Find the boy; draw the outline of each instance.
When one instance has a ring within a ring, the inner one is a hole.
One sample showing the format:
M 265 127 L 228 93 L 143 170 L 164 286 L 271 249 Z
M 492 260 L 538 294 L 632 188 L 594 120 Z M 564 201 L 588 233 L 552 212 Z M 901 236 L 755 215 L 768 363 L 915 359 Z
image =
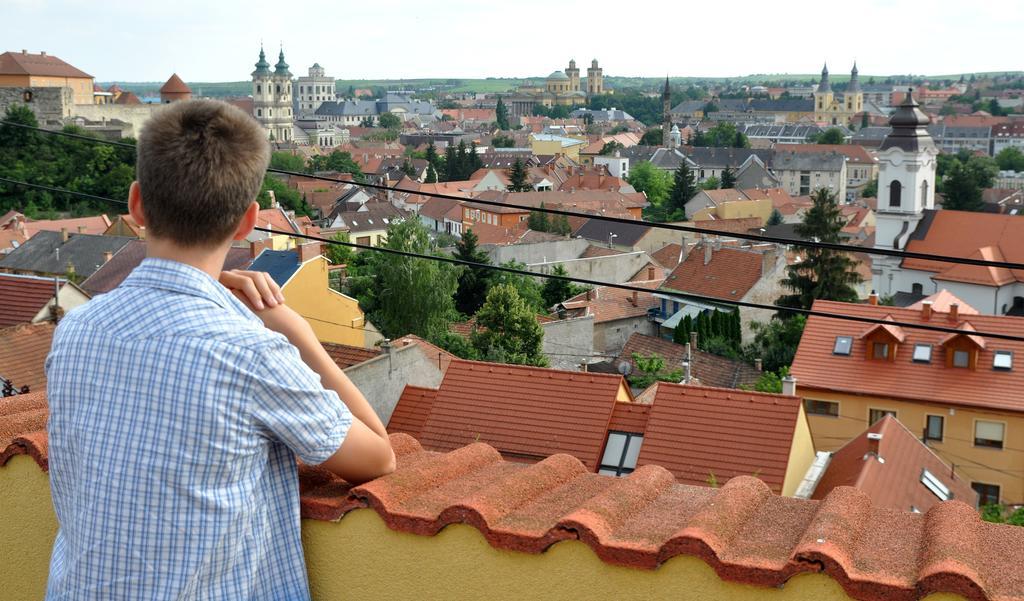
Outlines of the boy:
M 199 100 L 171 104 L 154 115 L 138 137 L 137 179 L 129 194 L 129 214 L 147 230 L 147 257 L 121 286 L 68 314 L 58 327 L 48 361 L 50 480 L 59 527 L 51 559 L 47 599 L 309 599 L 301 541 L 296 456 L 308 464 L 320 464 L 354 484 L 391 472 L 396 462 L 384 427 L 361 394 L 323 350 L 307 322 L 282 303 L 281 291 L 265 273 L 221 271 L 232 241 L 244 239 L 254 228 L 259 208 L 256 199 L 269 159 L 269 146 L 259 124 L 238 109 L 217 101 Z

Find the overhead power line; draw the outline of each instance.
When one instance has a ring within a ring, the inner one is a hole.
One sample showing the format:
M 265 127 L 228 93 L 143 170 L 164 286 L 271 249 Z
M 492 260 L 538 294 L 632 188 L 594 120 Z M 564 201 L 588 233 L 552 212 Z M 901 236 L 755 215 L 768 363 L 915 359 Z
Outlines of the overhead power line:
M 685 233 L 722 236 L 757 242 L 812 248 L 818 248 L 846 252 L 943 262 L 976 266 L 1002 268 L 1014 270 L 1024 270 L 1024 263 L 969 258 L 901 250 L 862 247 L 845 244 L 815 241 L 795 240 L 759 234 L 731 232 L 700 227 L 666 223 L 647 222 L 623 217 L 583 213 L 548 207 L 539 207 L 431 192 L 424 192 L 365 182 L 357 182 L 268 167 L 267 172 L 334 183 L 339 183 L 386 191 L 452 200 L 462 203 L 467 202 L 488 206 L 534 211 L 550 214 L 591 219 L 629 225 L 636 225 Z M 136 149 L 134 144 L 126 143 L 58 130 L 53 130 L 0 120 L 0 124 L 97 143 Z
M 693 301 L 773 311 L 843 320 L 871 324 L 879 324 L 952 334 L 963 334 L 965 330 L 949 327 L 843 314 L 812 309 L 792 308 L 732 299 L 724 299 L 645 288 L 625 283 L 614 283 L 597 280 L 546 273 L 532 272 L 499 265 L 483 264 L 456 258 L 422 254 L 384 247 L 345 242 L 300 233 L 280 231 L 269 228 L 255 227 L 256 231 L 376 252 L 382 252 L 412 258 L 436 261 L 533 277 L 537 277 L 645 293 L 657 293 L 668 298 L 684 302 Z M 55 192 L 125 204 L 128 202 L 69 190 L 3 178 L 6 182 L 35 188 L 50 189 Z M 994 339 L 1024 342 L 1024 337 L 992 332 L 975 331 L 970 334 Z

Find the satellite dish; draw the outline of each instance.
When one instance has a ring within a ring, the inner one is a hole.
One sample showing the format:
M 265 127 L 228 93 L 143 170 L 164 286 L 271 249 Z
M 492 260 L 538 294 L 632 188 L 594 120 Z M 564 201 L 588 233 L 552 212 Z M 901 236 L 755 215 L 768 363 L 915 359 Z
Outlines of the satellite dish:
M 627 376 L 631 373 L 632 369 L 632 364 L 629 362 L 624 360 L 619 362 L 617 366 L 618 371 L 622 376 Z

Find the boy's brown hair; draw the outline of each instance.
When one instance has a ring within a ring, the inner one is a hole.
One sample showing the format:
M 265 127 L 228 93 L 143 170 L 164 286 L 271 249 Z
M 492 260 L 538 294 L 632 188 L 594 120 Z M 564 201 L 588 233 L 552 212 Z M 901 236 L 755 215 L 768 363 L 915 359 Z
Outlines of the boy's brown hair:
M 269 162 L 270 148 L 265 132 L 253 118 L 237 108 L 221 101 L 207 100 L 191 100 L 172 103 L 158 110 L 142 129 L 137 146 L 137 174 L 147 227 L 152 235 L 168 239 L 187 247 L 211 246 L 224 242 L 234 233 L 244 213 L 258 195 Z

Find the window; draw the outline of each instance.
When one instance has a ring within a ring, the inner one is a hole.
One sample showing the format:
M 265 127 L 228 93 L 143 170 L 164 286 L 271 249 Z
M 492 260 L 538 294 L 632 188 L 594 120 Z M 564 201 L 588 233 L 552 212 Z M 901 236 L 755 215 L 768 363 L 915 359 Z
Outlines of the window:
M 1012 351 L 1005 351 L 997 350 L 994 355 L 993 362 L 993 368 L 999 370 L 1008 370 L 1012 369 L 1012 363 L 1013 355 Z
M 805 401 L 805 412 L 809 415 L 814 415 L 834 417 L 838 417 L 839 413 L 839 403 L 837 402 L 807 399 Z
M 972 482 L 971 487 L 979 494 L 978 503 L 981 506 L 999 503 L 1000 497 L 1000 485 Z
M 930 363 L 931 359 L 932 346 L 928 344 L 915 344 L 912 359 L 915 362 L 926 363 Z
M 874 359 L 887 359 L 889 356 L 889 343 L 874 342 L 872 345 L 872 355 Z
M 848 336 L 837 336 L 834 345 L 833 353 L 837 355 L 850 355 L 852 346 L 852 337 Z
M 927 415 L 926 417 L 925 440 L 942 441 L 944 433 L 944 416 L 936 415 Z
M 928 191 L 929 189 L 929 184 L 927 180 L 924 180 L 921 185 L 921 197 L 920 201 L 923 208 L 927 206 Z
M 256 87 L 256 93 L 259 94 L 261 93 L 261 87 L 262 86 L 258 85 Z
M 970 365 L 970 352 L 963 350 L 953 350 L 953 366 L 960 368 L 968 368 Z
M 991 448 L 1002 449 L 1005 431 L 1005 424 L 1000 422 L 993 422 L 978 420 L 975 423 L 975 429 L 974 442 L 975 446 L 987 447 Z
M 262 116 L 262 109 L 257 109 L 257 116 Z
M 941 500 L 944 501 L 952 499 L 953 497 L 952 491 L 933 474 L 928 469 L 923 469 L 920 482 Z
M 915 283 L 913 284 L 912 285 L 912 293 L 916 295 L 923 295 L 923 285 L 920 283 Z
M 599 469 L 599 473 L 607 475 L 622 476 L 634 471 L 643 440 L 642 434 L 609 431 L 605 449 Z
M 890 183 L 889 190 L 889 207 L 897 207 L 901 206 L 901 200 L 902 186 L 900 182 L 895 180 Z
M 898 412 L 891 410 L 869 408 L 869 425 L 874 424 L 885 417 L 885 416 L 890 415 L 895 418 Z

